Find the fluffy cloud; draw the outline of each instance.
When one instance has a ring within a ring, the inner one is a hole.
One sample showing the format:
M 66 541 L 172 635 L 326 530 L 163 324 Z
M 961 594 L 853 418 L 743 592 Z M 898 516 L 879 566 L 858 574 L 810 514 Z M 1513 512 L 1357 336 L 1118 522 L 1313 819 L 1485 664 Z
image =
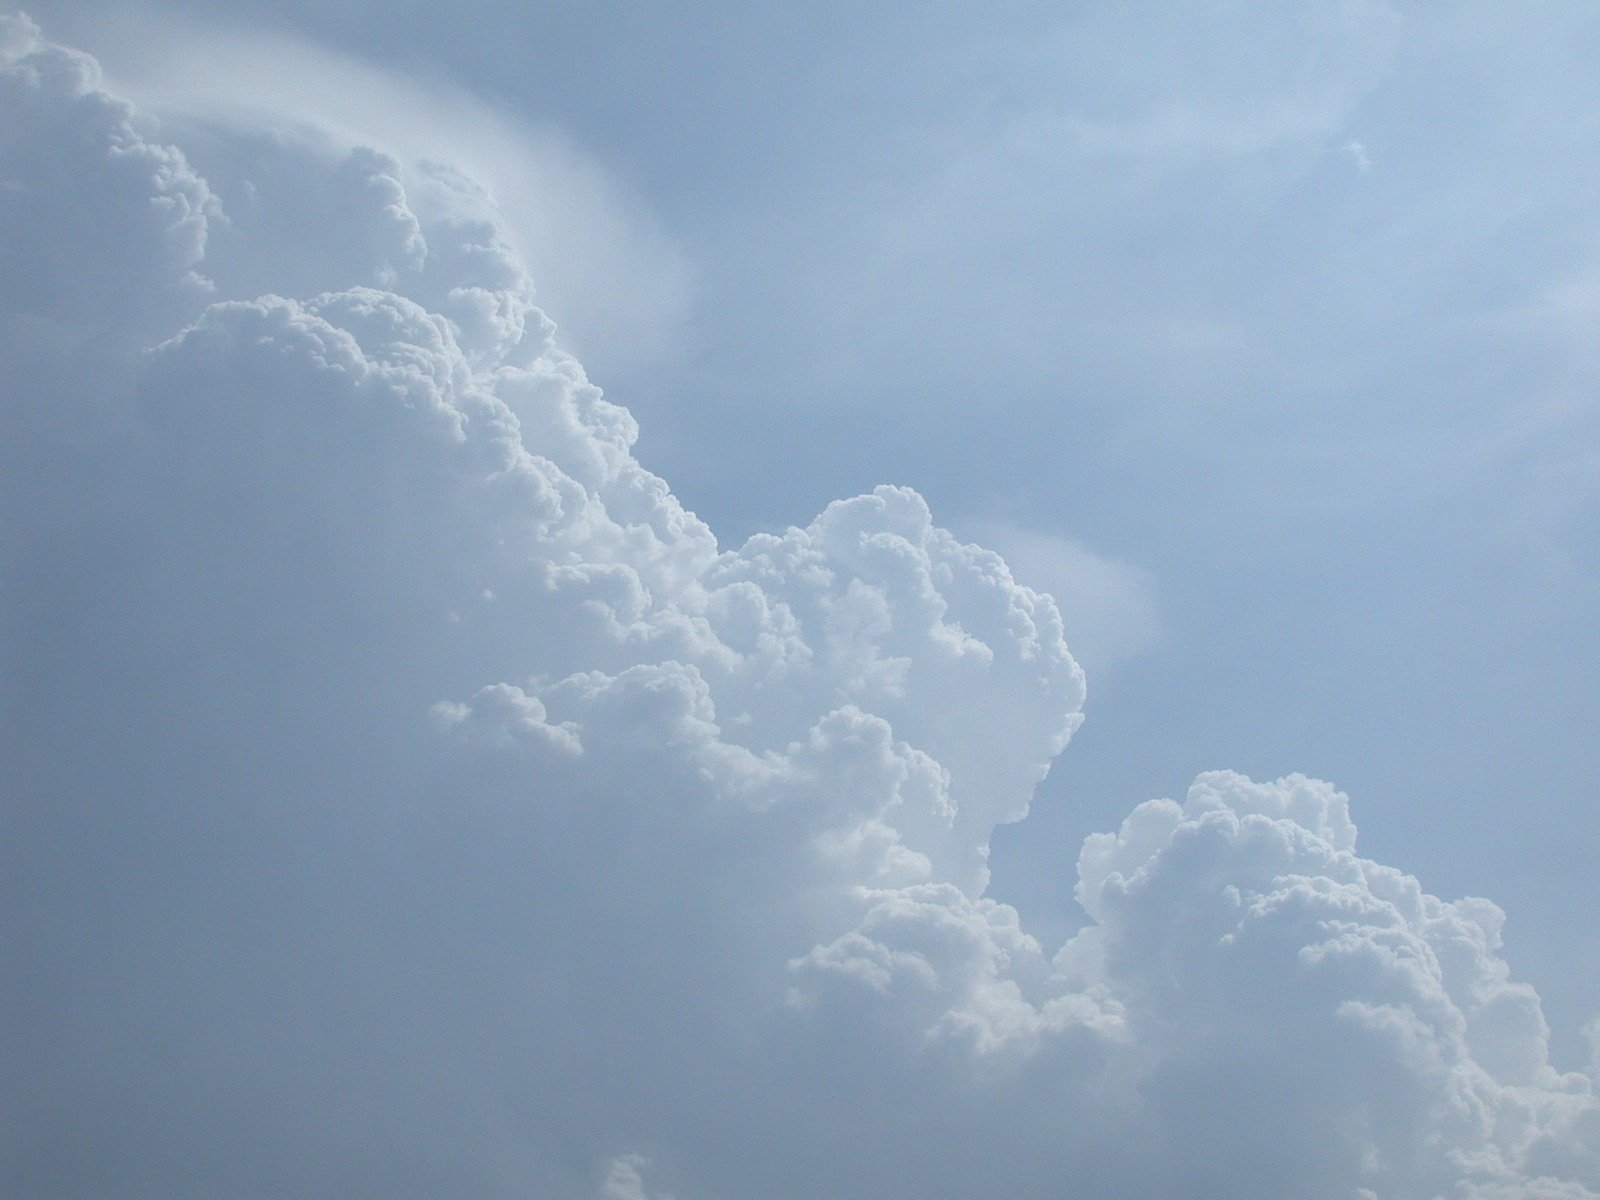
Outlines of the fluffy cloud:
M 0 99 L 8 116 L 0 140 L 6 171 L 0 205 L 6 268 L 0 280 L 0 298 L 11 315 L 63 319 L 75 326 L 110 324 L 137 329 L 147 289 L 205 286 L 193 270 L 204 255 L 209 224 L 218 214 L 214 198 L 177 149 L 148 140 L 136 126 L 134 109 L 101 90 L 98 65 L 88 56 L 42 41 L 36 26 L 12 19 L 0 33 Z
M 898 1196 L 1581 1197 L 1600 1184 L 1591 1080 L 1552 1068 L 1538 999 L 1499 958 L 1501 913 L 1485 901 L 1440 902 L 1407 875 L 1359 857 L 1344 797 L 1320 782 L 1204 775 L 1181 804 L 1156 800 L 1082 847 L 1075 886 L 1089 923 L 1053 954 L 985 890 L 991 832 L 1025 814 L 1032 789 L 1077 726 L 1085 687 L 1052 600 L 1015 583 L 1002 559 L 940 530 L 916 493 L 891 487 L 831 505 L 811 523 L 726 549 L 631 453 L 638 428 L 559 348 L 484 192 L 445 167 L 409 167 L 380 151 L 190 124 L 183 151 L 100 87 L 93 64 L 8 17 L 0 26 L 7 129 L 0 150 L 6 272 L 0 335 L 25 358 L 11 389 L 6 509 L 7 1007 L 13 1024 L 6 1168 L 15 1195 L 103 1197 L 262 1196 Z
M 1018 581 L 1050 595 L 1060 611 L 1069 643 L 1088 674 L 1095 676 L 1145 652 L 1161 641 L 1164 634 L 1153 582 L 1147 573 L 1132 564 L 1103 556 L 1071 540 L 1027 530 L 1005 522 L 992 520 L 965 523 L 958 532 L 1000 552 Z

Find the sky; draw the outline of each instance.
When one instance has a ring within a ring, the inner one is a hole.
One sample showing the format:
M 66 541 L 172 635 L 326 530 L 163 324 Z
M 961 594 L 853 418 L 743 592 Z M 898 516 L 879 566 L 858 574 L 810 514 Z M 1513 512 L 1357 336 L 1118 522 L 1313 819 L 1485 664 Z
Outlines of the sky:
M 3 1164 L 17 1196 L 466 1195 L 634 1200 L 875 1196 L 1589 1197 L 1600 1185 L 1591 1021 L 1600 1013 L 1596 796 L 1600 645 L 1595 352 L 1600 16 L 1584 4 L 648 5 L 51 2 L 9 18 L 0 37 L 0 339 L 5 349 L 4 617 L 8 1070 Z

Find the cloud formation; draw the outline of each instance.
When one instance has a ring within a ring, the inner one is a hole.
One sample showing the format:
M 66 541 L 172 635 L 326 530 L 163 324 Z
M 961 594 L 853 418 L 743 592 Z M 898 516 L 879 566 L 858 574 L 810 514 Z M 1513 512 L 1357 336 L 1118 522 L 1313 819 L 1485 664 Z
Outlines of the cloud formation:
M 1539 1001 L 1499 957 L 1502 914 L 1485 900 L 1439 901 L 1406 874 L 1359 857 L 1345 797 L 1316 780 L 1200 776 L 1183 802 L 1151 801 L 1080 849 L 1075 887 L 1089 924 L 1053 953 L 985 889 L 992 830 L 1025 815 L 1032 790 L 1078 725 L 1085 690 L 1053 600 L 1016 583 L 1003 560 L 940 529 L 916 492 L 890 487 L 830 505 L 813 521 L 727 549 L 631 454 L 638 428 L 557 345 L 487 192 L 451 168 L 194 120 L 185 148 L 104 90 L 92 62 L 0 17 L 0 251 L 0 344 L 14 352 L 5 502 L 6 1009 L 11 1016 L 4 1172 L 19 1197 L 598 1196 L 605 1200 L 1018 1195 L 1403 1198 L 1593 1197 L 1600 1182 L 1592 1080 L 1551 1067 Z
M 1070 539 L 1022 528 L 1004 520 L 965 521 L 957 532 L 1001 553 L 1017 581 L 1051 596 L 1061 614 L 1068 641 L 1087 674 L 1097 677 L 1121 662 L 1146 654 L 1165 637 L 1154 581 L 1147 572 L 1132 563 L 1102 555 Z

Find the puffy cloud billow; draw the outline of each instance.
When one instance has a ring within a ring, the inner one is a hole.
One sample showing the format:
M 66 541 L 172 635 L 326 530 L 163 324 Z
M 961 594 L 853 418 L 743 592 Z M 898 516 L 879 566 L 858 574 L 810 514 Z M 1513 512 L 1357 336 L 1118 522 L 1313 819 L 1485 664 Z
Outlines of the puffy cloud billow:
M 161 125 L 105 92 L 94 64 L 15 16 L 0 21 L 0 341 L 5 353 L 4 593 L 5 1193 L 19 1198 L 480 1197 L 716 1200 L 932 1197 L 1593 1198 L 1600 1187 L 1600 1118 L 1589 1077 L 1552 1068 L 1539 999 L 1500 958 L 1501 912 L 1485 900 L 1440 901 L 1407 874 L 1360 857 L 1344 795 L 1318 781 L 1205 774 L 1181 802 L 1153 800 L 1061 861 L 1088 923 L 1053 954 L 987 889 L 990 834 L 1025 813 L 1033 789 L 1078 724 L 1085 689 L 1052 600 L 1015 584 L 1002 559 L 940 530 L 915 492 L 891 487 L 831 505 L 811 523 L 727 549 L 631 454 L 638 428 L 557 345 L 487 195 L 455 172 L 325 136 L 182 116 Z

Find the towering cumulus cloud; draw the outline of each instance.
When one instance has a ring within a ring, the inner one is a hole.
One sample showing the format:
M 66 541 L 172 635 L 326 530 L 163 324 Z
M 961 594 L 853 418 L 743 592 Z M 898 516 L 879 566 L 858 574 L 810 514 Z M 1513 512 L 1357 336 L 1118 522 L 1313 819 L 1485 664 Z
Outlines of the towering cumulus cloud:
M 246 127 L 193 113 L 162 126 L 103 92 L 95 65 L 14 16 L 0 22 L 0 337 L 7 360 L 4 513 L 5 1194 L 21 1198 L 476 1197 L 718 1200 L 935 1197 L 1592 1198 L 1600 1180 L 1591 1080 L 1551 1068 L 1538 998 L 1498 958 L 1501 913 L 1486 901 L 1441 902 L 1408 876 L 1360 857 L 1344 797 L 1322 782 L 1203 775 L 1182 803 L 1151 801 L 1077 853 L 1076 887 L 1088 924 L 1053 955 L 985 888 L 991 831 L 1024 815 L 1032 790 L 1077 725 L 1084 689 L 1051 600 L 1015 584 L 1001 559 L 941 531 L 916 493 L 893 487 L 831 505 L 811 523 L 726 550 L 631 453 L 637 426 L 558 348 L 485 192 L 451 171 L 317 134 Z

